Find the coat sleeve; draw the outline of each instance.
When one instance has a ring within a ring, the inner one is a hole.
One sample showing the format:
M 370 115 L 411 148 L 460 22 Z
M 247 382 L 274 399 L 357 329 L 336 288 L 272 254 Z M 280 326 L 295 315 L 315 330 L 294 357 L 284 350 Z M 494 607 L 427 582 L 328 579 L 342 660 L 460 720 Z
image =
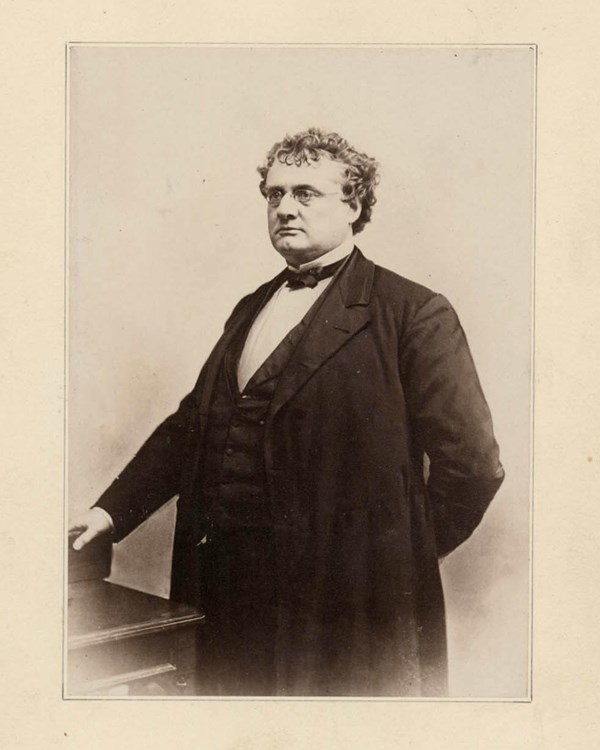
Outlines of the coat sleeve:
M 198 405 L 196 394 L 201 392 L 204 384 L 204 367 L 193 389 L 181 402 L 178 409 L 157 427 L 116 479 L 100 497 L 94 507 L 102 508 L 110 515 L 114 526 L 113 540 L 119 542 L 170 499 L 179 493 L 184 462 L 191 451 L 197 429 Z M 225 324 L 225 331 L 237 318 L 254 295 L 247 295 L 238 302 Z
M 144 521 L 162 505 L 179 493 L 185 460 L 191 453 L 197 428 L 198 410 L 197 394 L 203 392 L 205 367 L 203 368 L 194 388 L 181 402 L 178 409 L 156 428 L 122 472 L 101 496 L 94 506 L 104 509 L 111 517 L 114 527 L 113 539 L 118 542 Z M 247 305 L 271 285 L 270 281 L 253 293 L 245 296 L 237 303 L 225 324 L 225 331 L 243 314 Z M 213 352 L 217 351 L 218 343 Z
M 192 426 L 191 420 L 196 410 L 196 400 L 192 392 L 181 401 L 179 408 L 157 427 L 121 473 L 101 496 L 94 506 L 105 510 L 111 516 L 114 526 L 114 541 L 120 541 L 161 506 L 178 493 L 182 469 L 182 463 L 187 452 L 186 448 Z
M 413 436 L 417 449 L 428 456 L 430 464 L 427 488 L 433 519 L 438 556 L 444 557 L 468 538 L 480 522 L 486 509 L 503 481 L 504 471 L 500 462 L 498 446 L 494 437 L 490 412 L 481 388 L 467 341 L 457 316 L 449 302 L 442 295 L 434 295 L 418 310 L 410 323 L 401 347 L 401 366 Z

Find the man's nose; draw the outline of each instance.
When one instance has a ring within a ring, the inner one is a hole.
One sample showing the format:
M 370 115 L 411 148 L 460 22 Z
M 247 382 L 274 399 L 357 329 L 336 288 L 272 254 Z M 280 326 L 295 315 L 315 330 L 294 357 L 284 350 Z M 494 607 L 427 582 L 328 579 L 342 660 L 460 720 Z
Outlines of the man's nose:
M 277 214 L 280 218 L 292 216 L 296 216 L 298 212 L 298 203 L 293 197 L 291 193 L 285 193 L 280 202 L 277 208 Z

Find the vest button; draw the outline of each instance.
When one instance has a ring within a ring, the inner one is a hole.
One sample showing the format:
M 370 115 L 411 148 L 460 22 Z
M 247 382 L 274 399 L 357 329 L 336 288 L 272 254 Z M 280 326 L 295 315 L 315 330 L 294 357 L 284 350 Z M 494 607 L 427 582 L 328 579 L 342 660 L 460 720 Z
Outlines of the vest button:
M 231 447 L 228 447 L 225 452 L 226 452 L 227 455 L 233 455 L 234 451 L 235 450 Z

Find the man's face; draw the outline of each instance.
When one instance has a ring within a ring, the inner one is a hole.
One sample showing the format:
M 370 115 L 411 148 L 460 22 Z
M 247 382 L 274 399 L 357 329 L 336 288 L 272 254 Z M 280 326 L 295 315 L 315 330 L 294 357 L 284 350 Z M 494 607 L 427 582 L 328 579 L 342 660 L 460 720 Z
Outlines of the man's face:
M 354 209 L 344 202 L 342 190 L 344 165 L 323 157 L 318 161 L 298 166 L 285 164 L 276 161 L 269 170 L 266 178 L 265 189 L 271 200 L 268 204 L 268 227 L 272 244 L 291 266 L 297 266 L 319 257 L 337 247 L 352 234 L 352 225 L 360 213 L 360 206 Z

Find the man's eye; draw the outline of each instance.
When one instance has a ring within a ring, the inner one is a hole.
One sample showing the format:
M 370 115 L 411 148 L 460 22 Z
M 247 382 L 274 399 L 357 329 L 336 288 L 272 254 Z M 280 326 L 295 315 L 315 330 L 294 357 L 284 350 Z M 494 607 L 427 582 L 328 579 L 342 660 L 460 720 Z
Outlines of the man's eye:
M 282 191 L 278 190 L 273 190 L 268 193 L 267 198 L 269 202 L 280 202 L 283 196 L 283 195 Z
M 308 201 L 315 196 L 314 192 L 307 189 L 299 189 L 295 191 L 295 196 L 298 200 L 303 201 Z

